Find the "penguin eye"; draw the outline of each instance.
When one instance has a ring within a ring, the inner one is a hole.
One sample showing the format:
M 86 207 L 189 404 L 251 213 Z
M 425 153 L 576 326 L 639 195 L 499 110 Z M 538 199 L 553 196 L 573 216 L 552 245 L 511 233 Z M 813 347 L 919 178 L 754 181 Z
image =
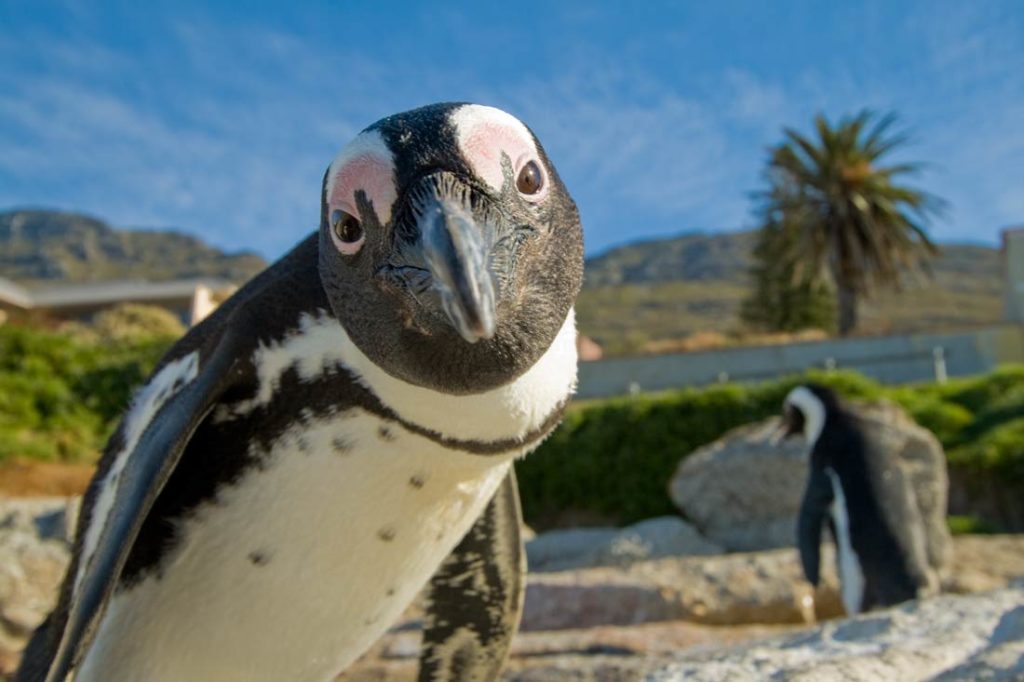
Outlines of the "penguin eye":
M 331 212 L 330 221 L 331 232 L 336 246 L 343 254 L 352 255 L 359 251 L 365 238 L 365 234 L 362 226 L 358 219 L 351 214 L 339 209 Z
M 520 170 L 517 178 L 516 185 L 519 192 L 525 195 L 535 195 L 543 188 L 543 175 L 538 163 L 532 160 L 524 165 Z

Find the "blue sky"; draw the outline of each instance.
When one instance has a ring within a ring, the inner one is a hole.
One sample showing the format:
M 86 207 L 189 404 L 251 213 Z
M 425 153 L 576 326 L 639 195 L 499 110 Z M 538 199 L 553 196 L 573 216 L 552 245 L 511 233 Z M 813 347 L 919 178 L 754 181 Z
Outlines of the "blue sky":
M 915 182 L 950 201 L 949 210 L 931 229 L 936 239 L 996 243 L 1000 227 L 1024 222 L 1024 2 L 940 2 L 594 2 L 358 3 L 126 2 L 1 0 L 0 16 L 0 208 L 39 206 L 86 211 L 120 226 L 177 227 L 230 250 L 251 249 L 275 258 L 317 225 L 321 173 L 339 148 L 362 128 L 385 115 L 435 101 L 470 100 L 498 106 L 516 114 L 535 130 L 581 207 L 589 254 L 623 242 L 684 232 L 737 230 L 753 226 L 749 194 L 758 188 L 767 147 L 779 141 L 784 124 L 805 130 L 817 110 L 832 116 L 865 108 L 897 111 L 916 140 L 902 156 L 932 164 Z

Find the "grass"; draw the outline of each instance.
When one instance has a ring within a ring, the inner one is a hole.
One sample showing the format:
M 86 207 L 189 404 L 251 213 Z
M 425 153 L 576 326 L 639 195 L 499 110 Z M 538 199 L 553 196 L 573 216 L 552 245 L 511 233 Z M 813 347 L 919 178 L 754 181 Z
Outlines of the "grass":
M 601 344 L 607 354 L 617 355 L 641 353 L 654 342 L 680 339 L 702 332 L 741 333 L 738 321 L 739 307 L 748 290 L 744 283 L 733 280 L 655 283 L 585 288 L 578 299 L 577 310 L 580 330 Z M 863 302 L 857 333 L 867 335 L 909 333 L 966 328 L 998 322 L 1002 319 L 1003 305 L 1002 293 L 997 279 L 959 278 L 957 272 L 938 272 L 934 280 L 909 285 L 901 292 L 882 292 Z

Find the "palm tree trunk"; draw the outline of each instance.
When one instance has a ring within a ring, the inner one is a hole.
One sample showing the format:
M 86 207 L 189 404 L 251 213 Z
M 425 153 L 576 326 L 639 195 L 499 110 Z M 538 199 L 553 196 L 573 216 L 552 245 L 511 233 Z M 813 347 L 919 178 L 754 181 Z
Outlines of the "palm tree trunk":
M 836 286 L 837 292 L 838 316 L 838 332 L 840 336 L 847 336 L 856 328 L 858 313 L 858 300 L 857 291 L 845 281 L 841 278 L 837 278 Z

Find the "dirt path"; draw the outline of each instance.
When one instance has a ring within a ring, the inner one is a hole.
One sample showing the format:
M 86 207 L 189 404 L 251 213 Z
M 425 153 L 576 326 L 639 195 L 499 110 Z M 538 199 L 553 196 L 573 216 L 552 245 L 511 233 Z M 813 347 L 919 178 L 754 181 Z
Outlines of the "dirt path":
M 0 495 L 15 497 L 44 496 L 64 496 L 81 495 L 85 490 L 94 472 L 94 465 L 53 462 L 45 462 L 29 460 L 14 460 L 0 463 Z

